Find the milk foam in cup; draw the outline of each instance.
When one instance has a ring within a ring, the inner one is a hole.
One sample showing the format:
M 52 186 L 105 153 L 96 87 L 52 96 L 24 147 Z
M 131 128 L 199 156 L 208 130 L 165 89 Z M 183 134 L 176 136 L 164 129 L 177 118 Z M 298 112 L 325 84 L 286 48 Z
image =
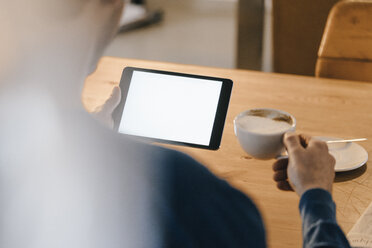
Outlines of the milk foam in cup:
M 259 159 L 271 159 L 279 156 L 284 152 L 283 136 L 286 132 L 295 131 L 296 121 L 292 115 L 286 112 L 279 110 L 267 108 L 260 108 L 258 109 L 253 109 L 242 112 L 234 119 L 234 131 L 242 148 L 250 155 Z

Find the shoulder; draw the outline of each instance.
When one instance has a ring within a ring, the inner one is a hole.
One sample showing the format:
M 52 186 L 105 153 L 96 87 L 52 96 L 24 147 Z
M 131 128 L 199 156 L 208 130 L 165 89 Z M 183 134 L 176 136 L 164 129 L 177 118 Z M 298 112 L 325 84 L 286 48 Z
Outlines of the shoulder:
M 166 247 L 240 247 L 244 246 L 259 247 L 265 247 L 265 233 L 261 217 L 254 203 L 244 194 L 231 186 L 224 180 L 217 177 L 202 164 L 190 156 L 181 152 L 161 147 L 122 139 L 123 146 L 126 150 L 125 154 L 129 154 L 135 163 L 135 167 L 140 166 L 146 174 L 146 178 L 142 178 L 142 182 L 149 186 L 153 203 L 151 207 L 160 224 L 161 239 Z
M 174 242 L 189 242 L 192 247 L 239 247 L 243 245 L 250 245 L 256 247 L 265 247 L 265 233 L 263 223 L 258 210 L 252 200 L 241 192 L 231 186 L 224 180 L 217 177 L 204 166 L 193 158 L 183 153 L 177 151 L 156 147 L 150 148 L 153 157 L 157 162 L 153 164 L 158 173 L 158 181 L 161 186 L 161 201 L 162 207 L 165 212 L 163 223 L 167 226 L 166 229 L 171 231 L 165 240 L 171 244 L 176 245 Z

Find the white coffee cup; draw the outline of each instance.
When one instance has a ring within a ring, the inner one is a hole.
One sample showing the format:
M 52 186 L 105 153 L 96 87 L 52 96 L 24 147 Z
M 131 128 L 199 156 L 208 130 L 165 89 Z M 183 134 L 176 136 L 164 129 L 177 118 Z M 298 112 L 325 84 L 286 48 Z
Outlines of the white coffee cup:
M 234 120 L 234 130 L 240 144 L 244 151 L 248 154 L 259 159 L 268 159 L 275 158 L 281 155 L 284 151 L 283 137 L 286 132 L 295 131 L 296 125 L 296 119 L 290 114 L 284 111 L 268 108 L 258 108 L 245 111 L 236 116 Z

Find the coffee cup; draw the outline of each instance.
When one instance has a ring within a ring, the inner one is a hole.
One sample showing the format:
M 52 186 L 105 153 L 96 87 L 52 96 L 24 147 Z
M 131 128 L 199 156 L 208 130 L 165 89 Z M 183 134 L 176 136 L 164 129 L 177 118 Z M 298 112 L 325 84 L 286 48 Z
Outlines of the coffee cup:
M 290 114 L 284 111 L 268 108 L 258 108 L 241 112 L 234 120 L 234 131 L 241 146 L 246 153 L 253 157 L 260 159 L 270 159 L 278 157 L 284 152 L 283 136 L 287 132 L 295 131 L 296 125 L 296 119 Z

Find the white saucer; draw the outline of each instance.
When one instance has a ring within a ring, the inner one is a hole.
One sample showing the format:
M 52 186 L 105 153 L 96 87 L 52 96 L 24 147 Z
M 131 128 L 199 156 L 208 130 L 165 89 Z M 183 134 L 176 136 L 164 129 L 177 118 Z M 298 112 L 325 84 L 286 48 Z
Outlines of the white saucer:
M 334 157 L 336 161 L 335 170 L 337 172 L 341 172 L 353 170 L 358 168 L 364 165 L 368 160 L 368 153 L 363 147 L 356 143 L 350 142 L 345 143 L 338 143 L 328 144 L 330 154 Z M 325 141 L 340 140 L 340 138 L 328 137 L 315 137 L 318 139 Z

